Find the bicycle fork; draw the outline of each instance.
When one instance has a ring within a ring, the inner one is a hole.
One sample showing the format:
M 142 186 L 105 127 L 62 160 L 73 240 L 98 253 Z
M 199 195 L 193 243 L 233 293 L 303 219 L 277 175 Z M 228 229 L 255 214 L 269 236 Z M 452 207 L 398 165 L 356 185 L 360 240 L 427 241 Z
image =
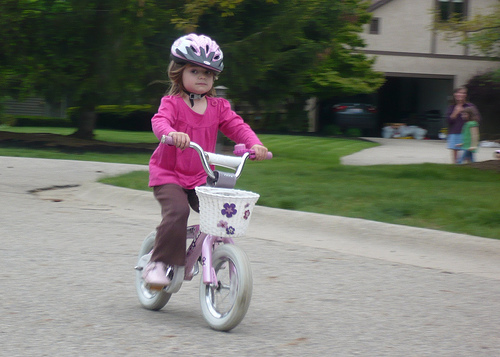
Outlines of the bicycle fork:
M 231 238 L 215 236 L 200 232 L 199 229 L 193 228 L 190 232 L 192 235 L 193 240 L 187 251 L 186 262 L 186 271 L 190 271 L 185 276 L 185 280 L 191 280 L 193 276 L 193 268 L 199 259 L 202 266 L 203 273 L 202 275 L 204 284 L 209 284 L 212 286 L 217 286 L 218 284 L 215 268 L 212 263 L 214 247 L 218 244 L 222 243 L 225 244 L 234 244 L 234 242 Z

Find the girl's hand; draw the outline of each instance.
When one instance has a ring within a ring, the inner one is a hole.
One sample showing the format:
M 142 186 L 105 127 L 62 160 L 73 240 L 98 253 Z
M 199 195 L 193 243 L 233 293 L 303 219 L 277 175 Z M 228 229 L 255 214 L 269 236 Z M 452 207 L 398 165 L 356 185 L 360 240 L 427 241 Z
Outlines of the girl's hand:
M 476 147 L 470 147 L 469 146 L 468 151 L 473 151 L 477 149 Z
M 260 161 L 260 160 L 264 160 L 267 158 L 268 150 L 267 148 L 261 145 L 255 144 L 257 145 L 252 146 L 252 148 L 251 149 L 255 151 L 255 160 Z
M 171 137 L 172 137 L 174 146 L 182 150 L 183 150 L 189 147 L 190 143 L 190 138 L 188 134 L 181 132 L 171 132 L 167 135 Z

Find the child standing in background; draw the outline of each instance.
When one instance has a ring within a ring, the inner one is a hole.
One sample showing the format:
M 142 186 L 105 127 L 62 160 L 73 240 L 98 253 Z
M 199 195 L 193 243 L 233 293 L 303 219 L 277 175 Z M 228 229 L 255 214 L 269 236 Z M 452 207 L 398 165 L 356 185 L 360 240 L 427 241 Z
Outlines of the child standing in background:
M 447 117 L 448 127 L 448 138 L 447 136 L 448 148 L 452 153 L 452 163 L 455 164 L 460 162 L 459 153 L 462 140 L 461 134 L 465 121 L 462 115 L 463 110 L 467 108 L 472 108 L 476 110 L 476 121 L 479 122 L 480 120 L 479 114 L 475 106 L 467 100 L 467 88 L 463 87 L 456 88 L 453 93 L 454 103 L 448 109 L 446 117 Z
M 461 157 L 458 162 L 460 164 L 466 162 L 474 163 L 474 154 L 477 150 L 479 139 L 479 125 L 477 119 L 476 111 L 472 107 L 468 107 L 463 109 L 462 116 L 464 123 L 462 130 L 462 144 L 456 145 L 462 148 L 463 152 Z

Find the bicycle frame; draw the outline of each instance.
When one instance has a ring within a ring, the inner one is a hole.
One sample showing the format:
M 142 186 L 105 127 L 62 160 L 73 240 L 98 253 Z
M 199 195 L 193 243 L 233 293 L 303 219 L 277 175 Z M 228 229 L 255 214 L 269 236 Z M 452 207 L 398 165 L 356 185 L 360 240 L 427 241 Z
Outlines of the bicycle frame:
M 175 293 L 179 291 L 182 285 L 183 281 L 191 281 L 198 272 L 195 272 L 195 265 L 200 261 L 203 279 L 203 283 L 212 286 L 217 286 L 218 282 L 214 267 L 212 264 L 212 260 L 215 244 L 234 244 L 234 241 L 230 238 L 215 236 L 200 232 L 199 225 L 188 226 L 186 239 L 193 239 L 186 252 L 186 258 L 184 267 L 175 266 L 172 283 L 164 288 L 167 293 Z M 148 259 L 141 264 L 135 268 L 143 269 Z
M 230 238 L 214 236 L 201 232 L 198 224 L 187 228 L 187 234 L 186 239 L 192 239 L 192 243 L 188 248 L 186 252 L 186 259 L 184 267 L 175 267 L 174 278 L 169 286 L 165 288 L 166 292 L 171 293 L 177 292 L 180 288 L 184 280 L 191 281 L 195 274 L 194 269 L 199 259 L 202 267 L 203 283 L 212 286 L 216 286 L 218 282 L 214 267 L 212 265 L 212 260 L 215 244 L 234 244 L 234 241 Z M 207 152 L 198 144 L 191 142 L 190 147 L 198 153 L 203 167 L 208 176 L 207 181 L 207 185 L 217 187 L 234 188 L 237 179 L 240 177 L 246 161 L 254 155 L 253 150 L 246 150 L 242 144 L 235 146 L 234 154 L 239 156 L 230 156 Z M 211 165 L 232 169 L 235 173 L 229 173 L 212 170 Z M 172 145 L 173 141 L 171 137 L 163 135 L 161 141 L 162 144 Z M 268 153 L 268 159 L 272 158 L 272 154 Z
M 156 231 L 151 232 L 144 241 L 140 249 L 136 270 L 136 287 L 141 304 L 146 308 L 152 310 L 158 310 L 164 307 L 169 300 L 171 295 L 179 291 L 184 281 L 190 281 L 199 271 L 201 263 L 202 275 L 200 286 L 200 302 L 203 316 L 212 329 L 223 331 L 228 331 L 238 325 L 244 317 L 250 303 L 253 283 L 249 259 L 242 249 L 237 247 L 231 237 L 221 237 L 202 232 L 199 225 L 187 226 L 186 239 L 193 239 L 186 251 L 184 266 L 172 266 L 168 268 L 167 274 L 171 280 L 170 284 L 158 289 L 146 284 L 141 272 L 150 261 L 156 237 Z M 206 186 L 224 189 L 232 189 L 241 174 L 247 159 L 255 157 L 255 152 L 250 149 L 246 149 L 244 144 L 237 144 L 233 153 L 237 157 L 206 152 L 198 144 L 191 142 L 189 147 L 198 152 L 202 165 L 208 176 Z M 172 146 L 172 138 L 163 135 L 161 142 Z M 228 168 L 235 172 L 218 171 L 214 169 L 218 166 Z M 272 153 L 268 153 L 267 159 L 272 158 Z
M 234 244 L 234 242 L 231 238 L 219 237 L 203 233 L 199 231 L 199 225 L 189 226 L 188 231 L 187 239 L 193 239 L 193 240 L 186 252 L 185 273 L 184 280 L 193 280 L 193 269 L 200 258 L 203 272 L 203 282 L 206 284 L 217 285 L 217 280 L 212 262 L 213 247 L 217 244 Z

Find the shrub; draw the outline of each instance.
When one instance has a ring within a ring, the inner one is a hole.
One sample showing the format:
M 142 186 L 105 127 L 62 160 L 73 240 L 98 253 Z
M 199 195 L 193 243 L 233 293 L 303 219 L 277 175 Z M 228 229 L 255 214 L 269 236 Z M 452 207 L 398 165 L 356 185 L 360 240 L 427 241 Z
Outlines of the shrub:
M 110 129 L 119 130 L 142 131 L 151 131 L 151 119 L 153 115 L 151 105 L 126 105 L 122 106 L 114 105 L 103 105 L 96 108 L 97 119 L 96 126 L 97 129 Z M 80 108 L 76 107 L 68 108 L 68 115 L 76 128 L 77 125 L 79 112 Z
M 498 98 L 500 98 L 500 79 L 499 72 L 490 72 L 478 75 L 470 79 L 466 86 L 468 90 L 469 100 L 477 106 L 482 118 L 480 125 L 481 139 L 489 140 L 498 139 L 500 138 L 500 107 L 498 104 Z
M 0 118 L 0 123 L 3 124 L 15 127 L 73 127 L 72 123 L 69 119 L 63 118 L 46 117 L 38 116 L 19 115 L 3 114 Z

